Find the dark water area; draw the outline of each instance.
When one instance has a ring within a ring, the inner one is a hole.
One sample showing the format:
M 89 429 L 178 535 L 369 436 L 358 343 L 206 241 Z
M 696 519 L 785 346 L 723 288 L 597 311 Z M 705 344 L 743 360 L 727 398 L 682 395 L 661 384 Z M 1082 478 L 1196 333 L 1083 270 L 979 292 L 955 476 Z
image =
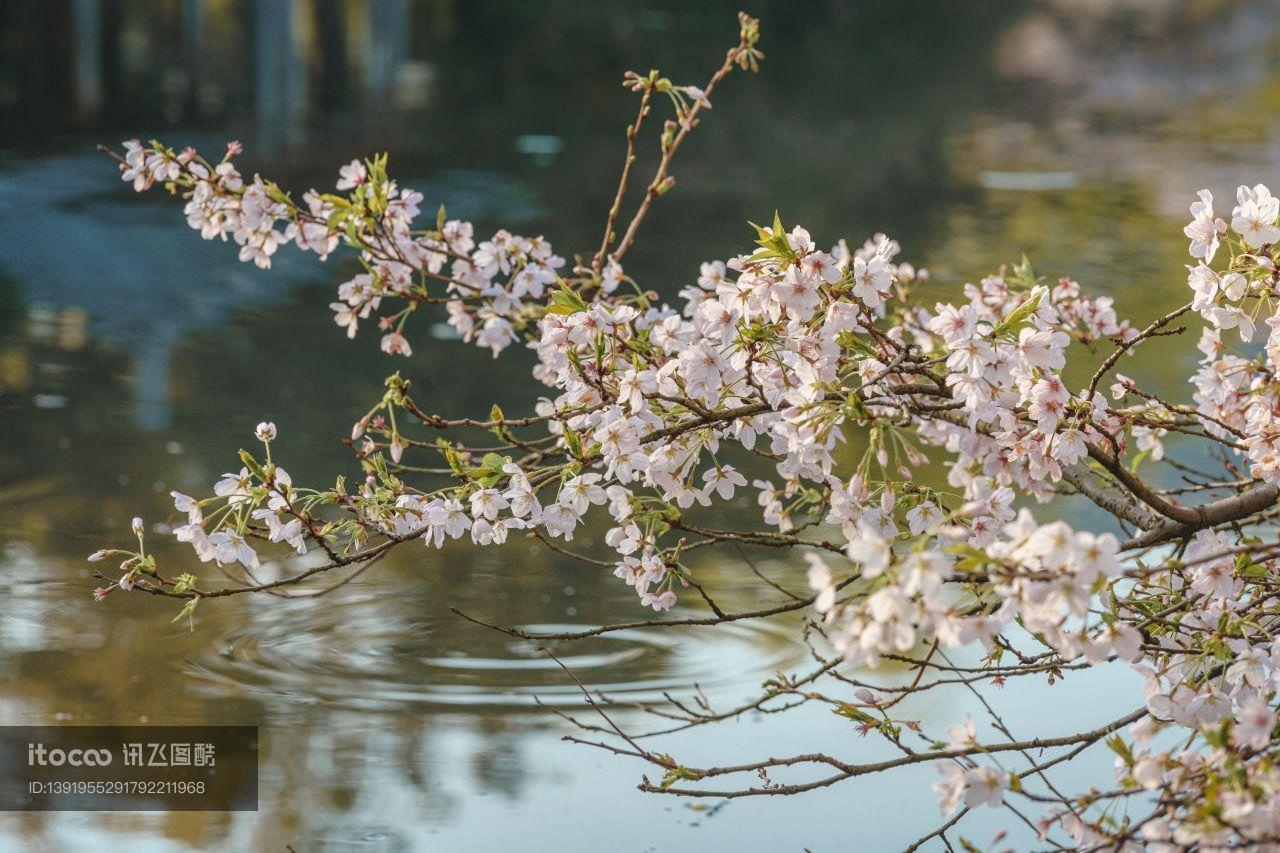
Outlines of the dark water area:
M 935 813 L 930 767 L 871 784 L 851 782 L 813 795 L 703 809 L 634 791 L 643 767 L 560 740 L 565 723 L 533 702 L 579 709 L 578 693 L 537 649 L 453 617 L 451 606 L 512 626 L 585 626 L 640 616 L 633 593 L 609 574 L 521 540 L 500 551 L 411 549 L 339 592 L 316 601 L 234 600 L 203 608 L 191 632 L 157 601 L 117 596 L 95 605 L 85 554 L 128 537 L 129 518 L 168 519 L 168 490 L 207 491 L 262 419 L 279 424 L 278 458 L 298 480 L 325 480 L 356 469 L 340 438 L 381 393 L 381 377 L 398 368 L 437 412 L 484 416 L 495 399 L 512 413 L 537 395 L 522 352 L 497 359 L 419 327 L 413 360 L 391 361 L 368 332 L 348 342 L 325 307 L 355 262 L 281 252 L 269 273 L 238 263 L 231 246 L 202 242 L 163 193 L 135 196 L 95 145 L 138 136 L 218 152 L 228 138 L 244 142 L 243 170 L 260 171 L 293 191 L 331 186 L 341 163 L 384 150 L 399 181 L 478 227 L 546 235 L 562 256 L 594 251 L 615 187 L 634 100 L 619 84 L 624 71 L 658 67 L 677 82 L 701 84 L 735 36 L 738 6 L 763 18 L 762 73 L 732 75 L 675 163 L 677 185 L 646 222 L 626 270 L 646 287 L 670 296 L 695 280 L 700 261 L 730 257 L 751 245 L 750 219 L 804 224 L 822 245 L 888 232 L 904 246 L 903 258 L 930 267 L 939 301 L 1024 252 L 1043 275 L 1077 277 L 1087 290 L 1113 292 L 1119 313 L 1141 324 L 1184 301 L 1186 207 L 1204 185 L 1225 201 L 1239 183 L 1269 182 L 1280 158 L 1280 59 L 1272 4 L 1207 1 L 675 3 L 352 0 L 5 0 L 0 6 L 0 724 L 239 722 L 263 727 L 261 810 L 255 814 L 0 815 L 0 849 L 268 850 L 603 849 L 897 849 L 927 829 Z M 589 684 L 639 703 L 700 687 L 726 708 L 778 671 L 798 672 L 808 654 L 787 622 L 701 632 L 634 631 L 556 650 Z M 692 763 L 725 763 L 833 743 L 862 759 L 878 749 L 822 713 L 757 719 L 663 744 Z M 1124 366 L 1183 398 L 1195 352 L 1157 341 Z M 705 560 L 695 571 L 737 606 L 773 601 L 737 561 Z M 1013 687 L 1001 699 L 1051 724 L 1072 724 L 1071 705 Z M 1107 681 L 1080 677 L 1075 686 L 1091 714 L 1112 711 Z M 758 567 L 803 584 L 803 563 L 758 553 Z M 962 719 L 967 698 L 915 711 L 924 720 Z M 735 512 L 748 525 L 758 510 L 745 494 Z M 161 544 L 162 560 L 188 560 L 186 549 Z M 653 168 L 652 139 L 636 168 Z

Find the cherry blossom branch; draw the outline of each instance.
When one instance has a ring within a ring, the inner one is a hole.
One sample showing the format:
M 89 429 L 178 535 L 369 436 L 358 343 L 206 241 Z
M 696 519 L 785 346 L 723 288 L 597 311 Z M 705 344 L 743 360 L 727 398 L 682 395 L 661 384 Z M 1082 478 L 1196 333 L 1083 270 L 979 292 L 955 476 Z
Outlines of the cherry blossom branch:
M 622 171 L 615 197 L 607 215 L 603 235 L 600 246 L 592 260 L 592 267 L 597 273 L 601 270 L 610 242 L 615 239 L 614 228 L 629 181 L 631 171 L 636 159 L 636 139 L 644 120 L 649 113 L 649 101 L 655 87 L 657 76 L 656 72 L 651 72 L 641 89 L 641 98 L 636 120 L 626 128 L 626 154 Z
M 945 824 L 918 841 L 943 840 L 976 805 L 999 806 L 1039 836 L 1064 832 L 1078 849 L 1136 839 L 1225 847 L 1268 839 L 1280 774 L 1275 768 L 1280 552 L 1273 525 L 1280 515 L 1280 272 L 1280 203 L 1264 185 L 1238 187 L 1229 225 L 1203 190 L 1188 225 L 1191 302 L 1134 331 L 1106 296 L 1037 275 L 1026 259 L 947 295 L 884 234 L 823 250 L 808 231 L 773 218 L 743 255 L 704 263 L 672 305 L 621 268 L 655 199 L 672 187 L 671 161 L 733 66 L 755 69 L 759 22 L 740 15 L 738 41 L 705 88 L 678 86 L 656 72 L 625 78 L 641 100 L 599 249 L 570 269 L 547 241 L 500 229 L 484 240 L 441 208 L 432 227 L 419 223 L 422 196 L 391 179 L 385 154 L 342 166 L 334 193 L 306 192 L 299 204 L 272 182 L 238 173 L 234 142 L 218 162 L 156 143 L 126 142 L 121 175 L 139 191 L 158 185 L 183 198 L 188 223 L 206 238 L 235 242 L 242 260 L 266 267 L 286 243 L 324 259 L 344 245 L 362 271 L 339 285 L 333 320 L 350 336 L 375 324 L 386 354 L 412 358 L 409 318 L 439 303 L 461 340 L 499 353 L 528 343 L 542 396 L 531 413 L 450 418 L 423 410 L 394 373 L 346 438 L 359 472 L 316 489 L 294 483 L 273 455 L 274 425 L 258 425 L 262 451 L 245 452 L 205 498 L 174 493 L 175 535 L 224 578 L 221 589 L 161 569 L 136 519 L 136 546 L 99 550 L 91 560 L 119 560 L 94 597 L 136 590 L 183 600 L 186 618 L 202 600 L 258 592 L 276 595 L 342 566 L 355 568 L 314 595 L 339 588 L 404 543 L 439 549 L 464 537 L 484 548 L 524 535 L 616 577 L 657 614 L 675 608 L 682 593 L 703 600 L 690 612 L 559 632 L 531 632 L 458 616 L 523 640 L 574 640 L 635 628 L 709 627 L 758 618 L 790 624 L 814 661 L 801 676 L 779 673 L 751 700 L 717 712 L 704 694 L 636 705 L 663 727 L 633 734 L 611 710 L 625 706 L 589 689 L 565 669 L 604 724 L 573 722 L 605 742 L 577 740 L 663 768 L 663 780 L 640 787 L 675 795 L 732 797 L 802 793 L 852 777 L 934 760 Z M 668 732 L 815 703 L 849 720 L 857 734 L 881 737 L 894 759 L 852 764 L 819 748 L 745 764 L 695 769 L 640 744 Z M 1105 728 L 1057 738 L 1017 740 L 986 694 L 1013 677 L 1053 684 L 1083 669 L 1136 663 L 1145 706 Z M 1120 376 L 1103 398 L 1100 384 L 1139 342 L 1185 333 L 1174 321 L 1194 314 L 1205 321 L 1187 400 Z M 1000 739 L 983 744 L 970 720 L 937 733 L 903 715 L 910 699 L 952 687 L 977 695 Z M 671 99 L 676 119 L 663 125 L 658 168 L 617 244 L 615 228 L 632 177 L 639 132 L 657 94 Z M 751 569 L 738 577 L 786 600 L 748 611 L 724 608 L 695 559 L 733 551 Z M 1072 795 L 1047 773 L 1104 740 L 1117 757 L 1115 786 Z M 796 593 L 751 565 L 745 544 L 804 556 L 809 594 Z M 260 553 L 318 550 L 328 559 L 271 582 L 259 581 Z M 1115 343 L 1079 394 L 1067 385 L 1086 349 L 1103 340 Z M 1077 493 L 1094 504 L 1105 520 L 1069 526 L 1053 501 Z M 756 773 L 763 785 L 713 793 L 679 782 Z M 1125 825 L 1110 810 L 1157 789 L 1152 817 Z M 567 544 L 590 518 L 608 516 L 603 551 Z M 725 522 L 716 511 L 754 489 L 758 520 Z M 769 770 L 831 768 L 835 775 L 777 785 Z M 1222 333 L 1250 342 L 1265 327 L 1266 346 L 1233 350 Z M 1192 444 L 1206 460 L 1189 465 Z
M 740 12 L 739 17 L 741 28 L 739 44 L 727 52 L 723 63 L 715 72 L 701 92 L 692 92 L 693 104 L 680 119 L 673 134 L 669 128 L 670 139 L 664 137 L 660 162 L 653 178 L 647 188 L 638 208 L 613 254 L 614 260 L 621 260 L 631 247 L 640 226 L 655 199 L 669 190 L 675 181 L 669 174 L 670 164 L 689 132 L 696 126 L 699 113 L 710 104 L 709 98 L 721 81 L 737 66 L 754 70 L 758 61 L 764 56 L 755 46 L 759 36 L 759 22 Z

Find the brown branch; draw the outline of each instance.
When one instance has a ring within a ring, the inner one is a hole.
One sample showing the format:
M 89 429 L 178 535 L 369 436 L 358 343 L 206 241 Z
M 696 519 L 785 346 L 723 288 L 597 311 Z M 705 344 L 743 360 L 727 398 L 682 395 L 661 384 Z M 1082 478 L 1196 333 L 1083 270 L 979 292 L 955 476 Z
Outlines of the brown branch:
M 915 753 L 868 764 L 849 764 L 822 753 L 800 755 L 779 759 L 770 759 L 742 765 L 701 769 L 685 768 L 700 779 L 718 776 L 754 772 L 775 767 L 814 763 L 836 767 L 841 771 L 833 776 L 805 783 L 767 787 L 717 791 L 655 786 L 646 782 L 639 786 L 642 791 L 680 796 L 730 798 L 769 795 L 786 795 L 828 786 L 846 779 L 869 775 L 900 767 L 949 758 L 1005 752 L 1023 752 L 1031 750 L 1093 743 L 1147 715 L 1147 708 L 1143 706 L 1108 724 L 1086 732 L 1053 738 L 1041 738 L 976 746 L 960 750 L 943 750 Z
M 668 175 L 671 162 L 687 135 L 694 126 L 705 101 L 711 96 L 717 86 L 749 50 L 754 50 L 747 41 L 745 31 L 738 44 L 727 52 L 723 63 L 710 79 L 704 89 L 704 97 L 695 101 L 682 118 L 680 127 L 668 144 L 663 146 L 662 155 L 657 171 L 646 190 L 645 194 L 624 235 L 613 254 L 614 259 L 622 259 L 633 243 L 637 232 L 654 200 L 669 186 Z
M 652 71 L 650 81 L 643 89 L 638 113 L 635 122 L 628 126 L 626 134 L 627 143 L 626 156 L 619 183 L 613 203 L 608 213 L 601 244 L 592 261 L 592 269 L 599 273 L 610 243 L 615 237 L 614 228 L 627 187 L 632 167 L 636 159 L 636 139 L 642 124 L 649 112 L 649 101 L 653 90 Z
M 1157 319 L 1132 338 L 1127 341 L 1120 342 L 1117 347 L 1098 369 L 1092 377 L 1086 397 L 1086 401 L 1091 403 L 1098 385 L 1107 372 L 1113 367 L 1123 355 L 1143 340 L 1151 336 L 1164 326 L 1190 310 L 1193 305 L 1189 303 Z
M 456 608 L 449 608 L 452 613 L 475 624 L 501 632 L 510 636 L 528 640 L 575 640 L 625 630 L 654 627 L 682 627 L 715 625 L 751 619 L 763 618 L 796 611 L 812 605 L 817 595 L 769 608 L 753 611 L 726 613 L 722 615 L 661 620 L 653 619 L 606 625 L 575 632 L 530 632 L 515 628 L 487 622 Z M 853 575 L 836 584 L 837 589 L 843 588 L 857 579 L 860 575 Z
M 1275 506 L 1280 497 L 1280 487 L 1268 484 L 1256 487 L 1243 493 L 1198 506 L 1187 508 L 1191 514 L 1191 520 L 1185 522 L 1172 520 L 1153 526 L 1144 526 L 1145 532 L 1121 544 L 1121 551 L 1127 551 L 1148 547 L 1170 541 L 1186 538 L 1201 530 L 1228 523 L 1242 521 L 1255 514 Z

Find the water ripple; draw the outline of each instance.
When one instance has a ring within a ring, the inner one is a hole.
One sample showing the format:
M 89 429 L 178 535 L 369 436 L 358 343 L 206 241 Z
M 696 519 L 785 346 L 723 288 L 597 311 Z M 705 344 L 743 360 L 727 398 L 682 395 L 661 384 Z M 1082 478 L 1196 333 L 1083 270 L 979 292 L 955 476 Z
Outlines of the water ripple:
M 393 708 L 406 705 L 528 707 L 536 701 L 562 706 L 582 703 L 582 693 L 535 643 L 465 625 L 451 615 L 427 616 L 414 612 L 420 601 L 384 595 L 285 607 L 249 620 L 219 639 L 189 665 L 194 677 L 221 692 L 243 692 L 360 709 Z M 659 701 L 664 691 L 749 689 L 777 671 L 799 665 L 803 654 L 780 628 L 737 623 L 697 632 L 650 628 L 626 630 L 581 640 L 546 644 L 589 687 L 632 702 Z M 588 626 L 577 624 L 526 624 L 523 630 L 545 632 L 580 630 Z

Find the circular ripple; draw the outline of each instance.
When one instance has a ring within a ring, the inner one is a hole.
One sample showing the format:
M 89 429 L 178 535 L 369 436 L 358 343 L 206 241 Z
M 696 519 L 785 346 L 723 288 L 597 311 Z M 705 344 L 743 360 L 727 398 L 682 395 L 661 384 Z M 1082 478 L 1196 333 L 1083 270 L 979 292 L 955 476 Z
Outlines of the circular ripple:
M 471 626 L 450 615 L 425 617 L 416 611 L 421 602 L 393 596 L 368 596 L 349 600 L 280 604 L 213 643 L 201 657 L 189 662 L 195 676 L 211 686 L 356 708 L 381 708 L 411 704 L 513 707 L 533 705 L 535 700 L 554 705 L 581 704 L 582 694 L 553 659 L 538 650 L 539 644 Z M 803 654 L 780 628 L 734 623 L 695 632 L 684 629 L 631 629 L 579 640 L 544 643 L 588 688 L 634 702 L 660 701 L 663 691 L 678 691 L 694 687 L 722 690 L 754 687 L 774 672 L 799 664 Z M 560 624 L 527 624 L 519 627 L 532 632 L 577 631 L 591 626 Z

